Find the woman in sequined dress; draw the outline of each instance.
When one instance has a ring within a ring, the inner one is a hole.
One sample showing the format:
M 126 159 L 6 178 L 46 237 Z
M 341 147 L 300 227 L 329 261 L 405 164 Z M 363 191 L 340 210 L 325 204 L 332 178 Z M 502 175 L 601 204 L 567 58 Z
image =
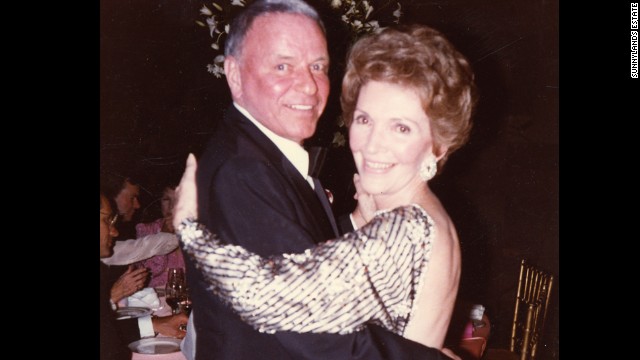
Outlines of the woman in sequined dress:
M 301 253 L 262 258 L 238 246 L 223 245 L 194 220 L 179 220 L 196 217 L 195 160 L 191 155 L 180 187 L 174 222 L 186 252 L 195 259 L 215 292 L 229 303 L 242 318 L 257 329 L 266 332 L 285 331 L 347 333 L 358 330 L 365 322 L 374 322 L 407 338 L 431 347 L 442 348 L 457 294 L 460 274 L 460 251 L 458 237 L 452 221 L 428 183 L 449 156 L 467 141 L 471 125 L 471 114 L 475 99 L 475 87 L 469 63 L 439 32 L 428 27 L 415 25 L 409 27 L 389 28 L 361 39 L 350 49 L 341 97 L 344 121 L 349 127 L 349 140 L 358 173 L 354 178 L 359 205 L 350 216 L 356 230 Z

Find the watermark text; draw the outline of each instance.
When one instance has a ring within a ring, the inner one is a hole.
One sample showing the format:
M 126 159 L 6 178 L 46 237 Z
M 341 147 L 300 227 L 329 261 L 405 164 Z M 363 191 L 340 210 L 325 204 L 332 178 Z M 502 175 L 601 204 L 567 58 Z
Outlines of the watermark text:
M 631 30 L 630 34 L 631 40 L 631 69 L 630 73 L 632 78 L 638 78 L 638 23 L 638 3 L 631 3 Z

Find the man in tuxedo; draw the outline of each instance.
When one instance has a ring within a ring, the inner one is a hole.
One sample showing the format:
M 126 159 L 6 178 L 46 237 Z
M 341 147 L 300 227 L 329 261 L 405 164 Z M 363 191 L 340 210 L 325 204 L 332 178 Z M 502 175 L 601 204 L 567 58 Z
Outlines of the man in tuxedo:
M 301 0 L 257 0 L 235 18 L 226 42 L 224 68 L 233 101 L 200 159 L 197 174 L 199 218 L 206 226 L 227 242 L 240 245 L 262 256 L 303 251 L 317 243 L 338 236 L 335 221 L 325 195 L 317 180 L 308 176 L 309 158 L 301 143 L 314 134 L 318 120 L 325 107 L 329 91 L 328 67 L 329 61 L 324 27 L 316 11 Z M 447 359 L 441 352 L 403 338 L 376 326 L 369 326 L 363 331 L 348 335 L 279 332 L 275 334 L 260 333 L 245 323 L 207 289 L 207 284 L 191 259 L 185 257 L 192 300 L 196 342 L 195 355 L 196 360 L 290 359 Z

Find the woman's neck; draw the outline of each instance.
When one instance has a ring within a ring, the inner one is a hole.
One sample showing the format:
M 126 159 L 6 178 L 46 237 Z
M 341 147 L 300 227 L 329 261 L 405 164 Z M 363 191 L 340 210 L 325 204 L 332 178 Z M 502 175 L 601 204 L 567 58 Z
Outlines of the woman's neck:
M 418 204 L 422 206 L 431 192 L 426 182 L 421 181 L 406 187 L 403 191 L 392 194 L 386 194 L 374 195 L 374 200 L 376 204 L 376 208 L 379 210 L 388 210 L 412 204 Z

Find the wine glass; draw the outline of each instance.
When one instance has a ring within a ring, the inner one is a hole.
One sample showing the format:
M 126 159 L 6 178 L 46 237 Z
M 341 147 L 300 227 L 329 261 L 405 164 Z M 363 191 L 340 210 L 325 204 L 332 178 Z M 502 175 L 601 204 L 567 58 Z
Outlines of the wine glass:
M 181 292 L 179 296 L 180 301 L 179 299 L 178 305 L 180 312 L 186 313 L 185 314 L 185 315 L 189 316 L 192 308 L 192 303 L 189 294 L 189 289 L 185 287 L 181 288 Z
M 176 314 L 180 313 L 179 305 L 178 304 L 184 296 L 186 292 L 186 285 L 184 275 L 184 269 L 180 268 L 170 268 L 168 274 L 168 280 L 165 289 L 165 300 L 168 305 L 172 308 L 172 314 Z

